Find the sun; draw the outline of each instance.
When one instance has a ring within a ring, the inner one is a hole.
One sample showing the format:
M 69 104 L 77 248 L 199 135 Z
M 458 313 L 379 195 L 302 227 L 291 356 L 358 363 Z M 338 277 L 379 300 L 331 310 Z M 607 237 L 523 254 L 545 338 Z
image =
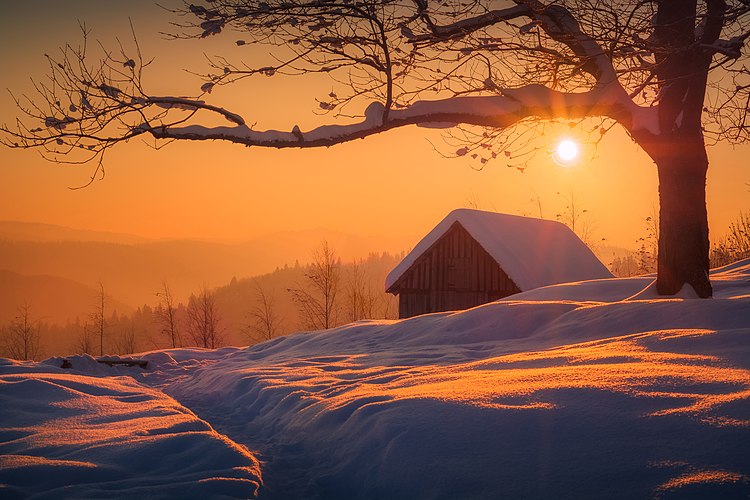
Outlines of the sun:
M 555 162 L 562 166 L 571 166 L 576 163 L 579 157 L 579 145 L 574 141 L 570 139 L 563 139 L 556 146 L 553 153 L 553 158 Z

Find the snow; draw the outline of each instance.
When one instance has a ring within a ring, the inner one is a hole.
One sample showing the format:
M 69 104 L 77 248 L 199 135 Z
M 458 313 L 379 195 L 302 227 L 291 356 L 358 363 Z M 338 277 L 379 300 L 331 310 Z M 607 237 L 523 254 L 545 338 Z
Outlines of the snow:
M 215 351 L 189 348 L 143 353 L 149 368 L 107 367 L 87 357 L 68 358 L 74 368 L 62 371 L 54 359 L 44 363 L 4 362 L 0 367 L 0 443 L 2 496 L 81 497 L 140 495 L 201 498 L 254 497 L 281 498 L 742 498 L 750 486 L 750 260 L 713 271 L 714 299 L 660 298 L 646 292 L 654 277 L 586 281 L 540 288 L 461 312 L 431 314 L 400 321 L 362 321 L 327 331 L 294 334 L 247 348 L 227 348 Z
M 328 145 L 365 136 L 392 128 L 409 124 L 450 123 L 464 122 L 485 125 L 499 125 L 506 126 L 519 120 L 520 104 L 514 100 L 501 96 L 472 96 L 429 101 L 418 101 L 408 108 L 389 110 L 388 123 L 383 123 L 384 104 L 375 101 L 371 102 L 364 111 L 365 119 L 357 123 L 323 125 L 307 131 L 301 131 L 299 127 L 291 132 L 275 130 L 255 130 L 245 124 L 242 118 L 223 109 L 200 104 L 199 101 L 188 101 L 184 104 L 212 110 L 220 113 L 239 125 L 208 127 L 196 124 L 172 127 L 165 129 L 158 127 L 151 129 L 145 124 L 140 126 L 138 130 L 150 132 L 161 138 L 179 138 L 196 140 L 215 139 L 223 139 L 245 144 L 278 147 L 290 146 L 294 147 Z M 158 98 L 160 102 L 167 98 Z
M 433 230 L 428 233 L 386 278 L 385 289 L 390 289 L 406 271 L 456 223 L 460 224 L 502 268 L 522 291 L 553 284 L 613 277 L 612 275 L 583 242 L 565 225 L 555 221 L 468 209 L 456 209 L 447 215 Z
M 134 132 L 147 132 L 160 139 L 225 140 L 249 146 L 259 146 L 280 148 L 329 146 L 379 133 L 402 126 L 413 125 L 430 128 L 445 128 L 458 124 L 485 126 L 501 129 L 512 125 L 525 118 L 549 119 L 602 116 L 616 119 L 632 131 L 647 131 L 655 134 L 659 132 L 658 106 L 642 107 L 633 102 L 612 72 L 612 66 L 598 47 L 591 57 L 601 74 L 599 80 L 590 90 L 583 92 L 560 92 L 538 84 L 530 84 L 515 88 L 492 89 L 501 91 L 502 95 L 463 96 L 432 100 L 418 101 L 403 109 L 389 109 L 387 121 L 383 122 L 385 107 L 381 102 L 372 101 L 364 111 L 364 119 L 356 123 L 323 125 L 303 132 L 297 125 L 290 131 L 270 130 L 257 130 L 247 125 L 242 117 L 225 109 L 206 104 L 201 101 L 166 97 L 155 98 L 150 102 L 158 106 L 169 105 L 209 110 L 220 114 L 237 125 L 209 127 L 197 124 L 165 127 L 151 127 L 146 123 L 134 127 Z M 585 41 L 586 51 L 594 50 L 594 46 Z
M 76 370 L 64 371 L 47 363 L 39 364 L 7 362 L 0 365 L 0 482 L 3 486 L 0 493 L 3 498 L 104 498 L 131 496 L 184 497 L 187 491 L 194 497 L 231 498 L 246 498 L 259 488 L 261 468 L 254 456 L 244 448 L 218 433 L 206 422 L 162 392 L 137 383 L 132 377 L 118 375 L 111 369 L 107 377 L 99 370 L 103 367 L 87 356 L 79 365 L 95 371 L 97 376 L 84 375 Z

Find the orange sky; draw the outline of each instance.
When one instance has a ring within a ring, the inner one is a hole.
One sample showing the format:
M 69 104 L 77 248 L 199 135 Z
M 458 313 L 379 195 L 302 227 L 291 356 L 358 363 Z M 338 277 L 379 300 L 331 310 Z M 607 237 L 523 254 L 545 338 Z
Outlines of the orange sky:
M 596 227 L 596 237 L 614 245 L 633 248 L 637 238 L 646 234 L 644 220 L 657 200 L 656 172 L 650 160 L 622 133 L 616 130 L 606 136 L 595 155 L 573 168 L 558 167 L 547 154 L 538 154 L 524 174 L 498 161 L 477 172 L 469 159 L 444 159 L 434 151 L 431 142 L 446 151 L 439 131 L 409 127 L 364 140 L 320 150 L 271 150 L 220 143 L 177 143 L 157 152 L 138 141 L 117 148 L 107 157 L 107 179 L 82 190 L 72 191 L 67 188 L 86 182 L 92 168 L 48 164 L 34 151 L 0 149 L 0 220 L 36 221 L 89 229 L 131 233 L 151 237 L 183 237 L 237 240 L 278 231 L 323 228 L 359 235 L 387 235 L 401 239 L 407 249 L 450 210 L 476 200 L 482 208 L 517 214 L 538 215 L 538 207 L 530 200 L 539 197 L 545 217 L 552 217 L 564 207 L 562 195 L 574 191 Z M 163 41 L 156 33 L 168 29 L 168 16 L 148 1 L 112 2 L 78 1 L 37 1 L 5 7 L 0 23 L 0 65 L 4 72 L 3 85 L 15 91 L 27 89 L 29 76 L 42 77 L 45 71 L 44 51 L 52 51 L 66 40 L 78 41 L 77 18 L 86 22 L 105 45 L 113 45 L 115 36 L 129 38 L 128 16 L 132 18 L 145 56 L 157 57 L 145 80 L 154 93 L 197 94 L 201 81 L 180 69 L 206 69 L 202 53 L 236 52 L 233 35 L 200 41 Z M 326 119 L 314 116 L 315 99 L 334 88 L 318 79 L 311 82 L 260 77 L 249 85 L 219 89 L 210 96 L 211 102 L 237 110 L 260 128 L 290 129 L 297 123 L 303 130 Z M 750 209 L 750 174 L 745 166 L 750 148 L 710 147 L 708 199 L 712 235 L 720 235 L 741 210 Z M 0 122 L 13 122 L 16 113 L 7 94 L 0 95 Z M 547 139 L 554 143 L 558 136 L 552 133 Z

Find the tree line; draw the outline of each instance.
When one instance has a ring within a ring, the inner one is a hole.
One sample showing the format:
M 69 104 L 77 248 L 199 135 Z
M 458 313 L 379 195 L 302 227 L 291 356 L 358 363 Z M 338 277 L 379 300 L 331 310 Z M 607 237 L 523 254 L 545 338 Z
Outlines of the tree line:
M 211 288 L 204 284 L 185 301 L 177 301 L 167 281 L 160 284 L 152 303 L 143 305 L 131 314 L 121 314 L 112 308 L 112 299 L 103 283 L 98 283 L 89 314 L 64 324 L 46 323 L 40 311 L 35 311 L 31 302 L 19 306 L 16 318 L 0 328 L 0 357 L 38 360 L 46 356 L 85 353 L 93 355 L 116 354 L 124 355 L 155 349 L 186 347 L 216 348 L 226 345 L 242 345 L 253 344 L 295 332 L 331 328 L 362 319 L 395 319 L 398 313 L 395 297 L 385 294 L 383 287 L 385 276 L 404 255 L 371 253 L 368 257 L 349 262 L 342 262 L 331 245 L 324 240 L 313 252 L 310 263 L 283 266 L 268 274 L 244 279 L 233 278 L 228 285 Z
M 625 277 L 653 273 L 657 271 L 658 237 L 659 226 L 658 215 L 655 211 L 644 219 L 645 234 L 636 241 L 637 249 L 626 255 L 615 257 L 609 264 L 610 270 L 616 277 Z M 729 225 L 725 232 L 713 241 L 710 252 L 710 267 L 715 268 L 744 259 L 750 258 L 750 212 L 742 211 Z

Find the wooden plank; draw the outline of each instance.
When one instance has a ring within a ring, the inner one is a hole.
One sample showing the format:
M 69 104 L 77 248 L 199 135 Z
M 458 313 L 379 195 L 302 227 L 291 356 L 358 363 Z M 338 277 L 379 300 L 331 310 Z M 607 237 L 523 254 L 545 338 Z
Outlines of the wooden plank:
M 484 273 L 485 271 L 485 260 L 480 248 L 476 244 L 475 253 L 475 262 L 476 284 L 473 288 L 474 290 L 478 290 L 482 289 L 485 279 Z
M 440 256 L 439 260 L 440 272 L 440 283 L 438 289 L 441 290 L 445 290 L 447 287 L 447 278 L 446 274 L 447 268 L 447 260 L 446 256 L 447 250 L 447 246 L 445 241 L 443 241 L 440 247 Z
M 113 358 L 101 357 L 96 359 L 97 363 L 105 364 L 111 367 L 114 366 L 122 366 L 133 367 L 137 366 L 143 369 L 147 367 L 149 361 L 135 358 Z
M 487 259 L 482 255 L 477 252 L 477 273 L 478 277 L 477 282 L 477 290 L 484 290 L 487 286 Z

